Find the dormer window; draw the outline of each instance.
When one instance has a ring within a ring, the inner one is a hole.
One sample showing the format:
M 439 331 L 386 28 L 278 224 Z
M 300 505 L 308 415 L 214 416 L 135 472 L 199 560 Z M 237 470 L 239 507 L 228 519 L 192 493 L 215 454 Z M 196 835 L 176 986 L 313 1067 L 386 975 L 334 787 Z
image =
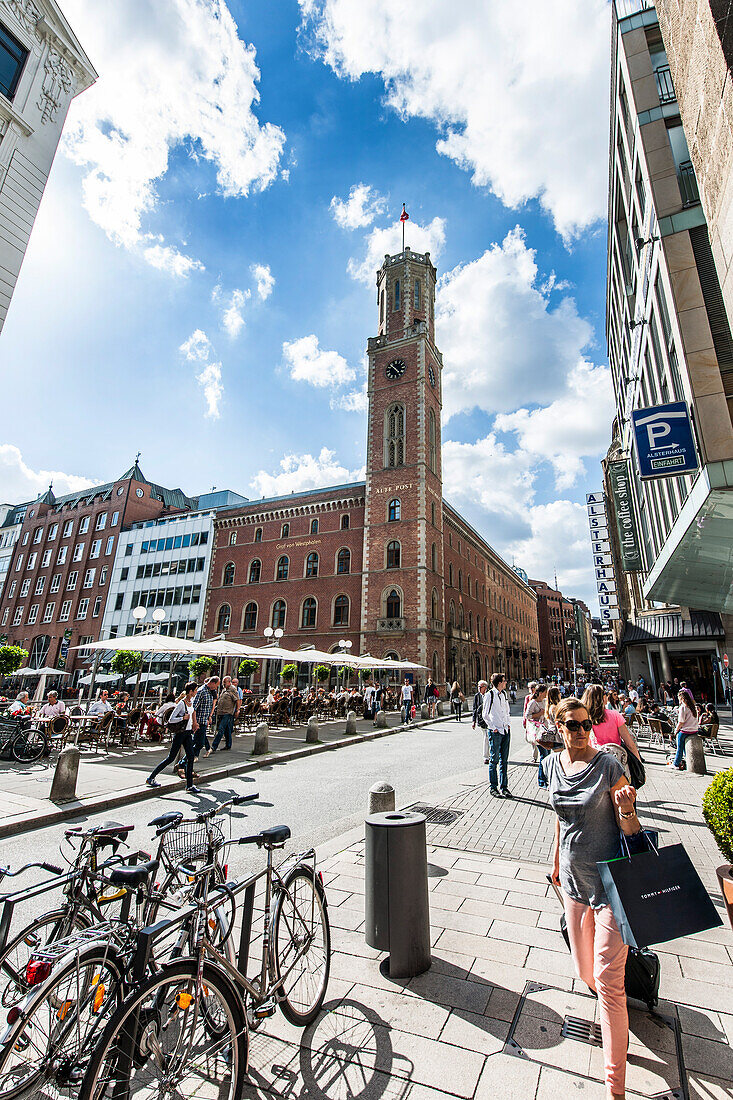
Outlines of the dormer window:
M 12 101 L 18 86 L 28 54 L 28 51 L 0 24 L 0 91 L 8 100 Z

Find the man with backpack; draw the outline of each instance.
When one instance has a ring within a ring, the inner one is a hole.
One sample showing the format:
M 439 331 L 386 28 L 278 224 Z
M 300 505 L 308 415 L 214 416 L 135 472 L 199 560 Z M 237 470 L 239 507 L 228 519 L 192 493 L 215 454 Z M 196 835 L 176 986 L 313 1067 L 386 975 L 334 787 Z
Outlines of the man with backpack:
M 508 759 L 510 743 L 510 709 L 506 691 L 506 677 L 500 673 L 494 673 L 491 678 L 492 687 L 485 693 L 482 708 L 482 716 L 488 730 L 490 751 L 489 758 L 489 772 L 490 794 L 494 797 L 512 798 L 508 785 Z
M 472 728 L 475 729 L 477 724 L 484 732 L 484 763 L 488 765 L 490 758 L 490 749 L 487 728 L 486 724 L 483 718 L 483 705 L 485 694 L 488 688 L 488 682 L 484 680 L 480 680 L 477 685 L 478 689 L 473 700 L 473 723 Z

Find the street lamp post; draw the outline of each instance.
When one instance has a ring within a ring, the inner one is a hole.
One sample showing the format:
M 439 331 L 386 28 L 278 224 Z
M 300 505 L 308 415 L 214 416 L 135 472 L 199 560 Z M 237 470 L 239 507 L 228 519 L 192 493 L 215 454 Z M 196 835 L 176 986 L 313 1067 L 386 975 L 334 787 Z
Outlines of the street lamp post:
M 143 632 L 148 633 L 153 632 L 165 619 L 165 611 L 161 608 L 156 608 L 152 614 L 153 622 L 148 624 L 143 624 L 143 620 L 146 618 L 147 610 L 144 606 L 140 605 L 133 609 L 132 613 L 137 625 L 141 627 Z M 137 705 L 139 693 L 141 676 L 144 664 L 144 654 L 141 654 L 141 661 L 138 670 L 136 682 L 133 697 L 133 708 Z M 152 664 L 152 654 L 151 654 L 148 669 Z
M 339 649 L 348 653 L 354 644 L 349 640 L 341 639 L 338 643 Z M 344 671 L 342 675 L 342 688 L 345 684 L 346 671 L 344 667 Z
M 263 630 L 264 635 L 267 639 L 267 644 L 273 645 L 277 645 L 285 632 L 280 628 L 273 628 L 269 626 Z M 266 665 L 266 686 L 269 686 L 270 660 L 268 657 Z

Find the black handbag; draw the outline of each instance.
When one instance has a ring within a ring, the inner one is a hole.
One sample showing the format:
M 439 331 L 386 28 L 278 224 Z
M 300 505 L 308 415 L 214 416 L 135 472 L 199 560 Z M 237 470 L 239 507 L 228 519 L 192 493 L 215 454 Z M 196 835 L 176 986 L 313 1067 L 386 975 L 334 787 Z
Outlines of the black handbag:
M 644 763 L 642 759 L 627 749 L 627 763 L 631 784 L 637 790 L 645 784 L 646 778 Z

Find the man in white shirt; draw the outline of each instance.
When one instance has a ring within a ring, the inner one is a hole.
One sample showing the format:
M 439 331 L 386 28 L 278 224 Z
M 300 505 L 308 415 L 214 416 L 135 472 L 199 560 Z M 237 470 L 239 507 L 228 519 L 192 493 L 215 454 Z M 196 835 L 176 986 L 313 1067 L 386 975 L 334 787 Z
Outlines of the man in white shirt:
M 17 697 L 8 707 L 8 715 L 12 717 L 18 716 L 24 713 L 29 704 L 29 693 L 24 691 L 19 693 Z
M 411 713 L 413 702 L 413 688 L 406 676 L 403 686 L 402 685 L 401 691 L 402 719 L 404 725 L 411 723 Z
M 38 713 L 38 717 L 51 720 L 56 717 L 64 714 L 66 709 L 64 703 L 58 699 L 58 695 L 56 691 L 52 690 L 48 692 L 47 701 L 43 706 Z
M 634 685 L 632 684 L 629 691 L 629 697 L 635 705 L 639 703 L 639 694 Z
M 100 697 L 89 707 L 87 714 L 91 716 L 100 716 L 105 714 L 112 710 L 111 704 L 109 703 L 107 690 L 102 690 Z
M 500 673 L 494 673 L 491 678 L 492 687 L 484 694 L 483 707 L 483 718 L 488 731 L 490 752 L 489 763 L 489 773 L 490 793 L 494 798 L 502 795 L 506 798 L 512 798 L 508 785 L 508 759 L 510 743 L 510 709 L 506 691 L 506 677 Z

